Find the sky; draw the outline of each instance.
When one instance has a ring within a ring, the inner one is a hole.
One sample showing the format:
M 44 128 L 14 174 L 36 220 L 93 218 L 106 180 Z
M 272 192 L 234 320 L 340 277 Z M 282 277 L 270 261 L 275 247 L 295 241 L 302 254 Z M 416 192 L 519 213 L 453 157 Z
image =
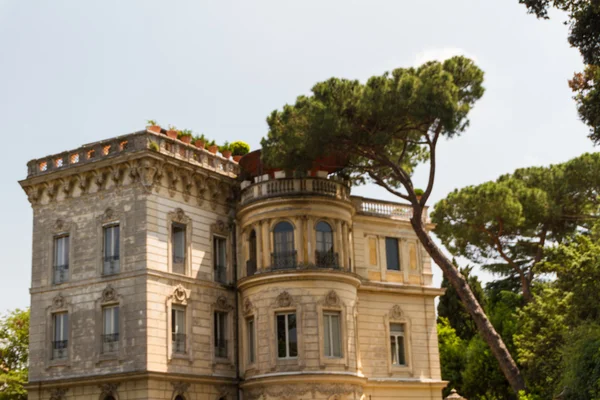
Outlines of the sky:
M 471 125 L 461 137 L 439 143 L 437 179 L 430 203 L 434 204 L 454 189 L 491 180 L 520 167 L 558 163 L 594 150 L 585 125 L 580 122 L 566 81 L 583 66 L 578 52 L 567 44 L 568 29 L 561 14 L 553 13 L 551 21 L 539 21 L 515 0 L 491 1 L 462 0 L 280 1 L 59 1 L 0 0 L 0 123 L 6 151 L 0 157 L 1 216 L 0 247 L 4 259 L 0 264 L 0 312 L 30 305 L 32 210 L 17 181 L 26 178 L 26 161 L 78 147 L 83 144 L 143 129 L 148 118 L 204 134 L 219 141 L 244 140 L 256 149 L 267 130 L 265 118 L 272 111 L 294 101 L 297 95 L 308 94 L 312 85 L 333 76 L 361 80 L 397 68 L 461 54 L 471 57 L 485 72 L 486 93 L 471 112 Z M 390 200 L 398 200 L 377 186 L 354 188 L 354 194 Z M 416 185 L 424 188 L 426 176 L 422 169 L 415 173 Z M 441 280 L 441 272 L 436 268 L 436 283 Z

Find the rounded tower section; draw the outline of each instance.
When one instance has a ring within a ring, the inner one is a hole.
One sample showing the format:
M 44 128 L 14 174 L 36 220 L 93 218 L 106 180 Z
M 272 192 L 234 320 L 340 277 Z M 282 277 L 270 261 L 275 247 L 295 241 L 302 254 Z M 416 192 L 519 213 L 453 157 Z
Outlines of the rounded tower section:
M 313 398 L 329 399 L 333 393 L 344 396 L 340 391 L 346 391 L 350 398 L 361 398 L 363 378 L 359 377 L 359 360 L 357 354 L 357 302 L 360 279 L 354 272 L 351 245 L 352 220 L 355 210 L 349 196 L 350 188 L 344 180 L 328 178 L 328 171 L 312 171 L 301 177 L 277 171 L 256 176 L 242 183 L 241 199 L 237 212 L 237 224 L 240 234 L 239 282 L 241 309 L 241 371 L 245 380 L 242 388 L 248 397 L 279 398 L 286 396 L 287 391 L 297 395 L 304 391 L 310 391 Z M 308 374 L 312 383 L 306 386 Z

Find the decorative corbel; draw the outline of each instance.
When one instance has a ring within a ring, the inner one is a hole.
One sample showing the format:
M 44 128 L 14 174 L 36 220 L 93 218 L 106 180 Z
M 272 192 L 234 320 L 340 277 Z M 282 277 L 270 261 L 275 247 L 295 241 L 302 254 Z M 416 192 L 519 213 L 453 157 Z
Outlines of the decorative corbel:
M 200 206 L 203 204 L 205 195 L 207 189 L 206 178 L 204 175 L 198 174 L 194 174 L 193 179 L 194 182 L 196 187 L 198 205 Z
M 181 176 L 183 195 L 184 201 L 188 202 L 191 195 L 193 184 L 192 173 L 188 170 L 182 170 L 181 172 Z

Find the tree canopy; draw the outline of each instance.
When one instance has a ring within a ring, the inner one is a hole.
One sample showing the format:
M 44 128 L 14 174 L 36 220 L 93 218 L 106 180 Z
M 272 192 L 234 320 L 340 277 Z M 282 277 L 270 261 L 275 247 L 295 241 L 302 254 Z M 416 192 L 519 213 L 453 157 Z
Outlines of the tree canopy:
M 516 393 L 526 388 L 517 366 L 501 338 L 486 316 L 466 280 L 431 238 L 423 218 L 424 207 L 431 193 L 435 181 L 437 143 L 441 137 L 451 138 L 464 132 L 469 124 L 468 114 L 477 101 L 484 94 L 483 81 L 484 73 L 470 59 L 459 56 L 442 62 L 432 61 L 415 68 L 401 68 L 370 78 L 364 83 L 354 80 L 332 78 L 313 86 L 311 95 L 298 97 L 294 105 L 285 105 L 282 110 L 274 110 L 267 119 L 269 130 L 267 137 L 262 140 L 264 162 L 273 167 L 304 170 L 311 169 L 316 161 L 325 156 L 338 155 L 337 159 L 345 159 L 340 174 L 356 183 L 371 181 L 412 204 L 413 212 L 410 222 L 423 247 L 442 270 L 461 299 L 507 379 Z M 429 163 L 429 174 L 425 190 L 418 197 L 412 179 L 415 167 L 422 163 Z
M 22 400 L 27 399 L 27 393 L 23 386 L 27 383 L 28 377 L 28 368 L 29 323 L 30 311 L 17 309 L 0 319 L 0 400 Z

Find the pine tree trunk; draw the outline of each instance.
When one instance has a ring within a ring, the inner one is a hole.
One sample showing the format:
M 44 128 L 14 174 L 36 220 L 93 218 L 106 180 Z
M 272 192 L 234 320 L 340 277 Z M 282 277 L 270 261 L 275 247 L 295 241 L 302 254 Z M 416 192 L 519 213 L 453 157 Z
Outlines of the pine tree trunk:
M 419 207 L 414 207 L 415 211 L 411 221 L 412 226 L 422 245 L 431 257 L 442 270 L 447 279 L 454 288 L 474 321 L 483 339 L 487 343 L 498 362 L 501 370 L 515 393 L 526 390 L 525 382 L 516 364 L 501 338 L 485 314 L 464 277 L 433 241 L 424 226 L 422 216 L 422 209 Z

